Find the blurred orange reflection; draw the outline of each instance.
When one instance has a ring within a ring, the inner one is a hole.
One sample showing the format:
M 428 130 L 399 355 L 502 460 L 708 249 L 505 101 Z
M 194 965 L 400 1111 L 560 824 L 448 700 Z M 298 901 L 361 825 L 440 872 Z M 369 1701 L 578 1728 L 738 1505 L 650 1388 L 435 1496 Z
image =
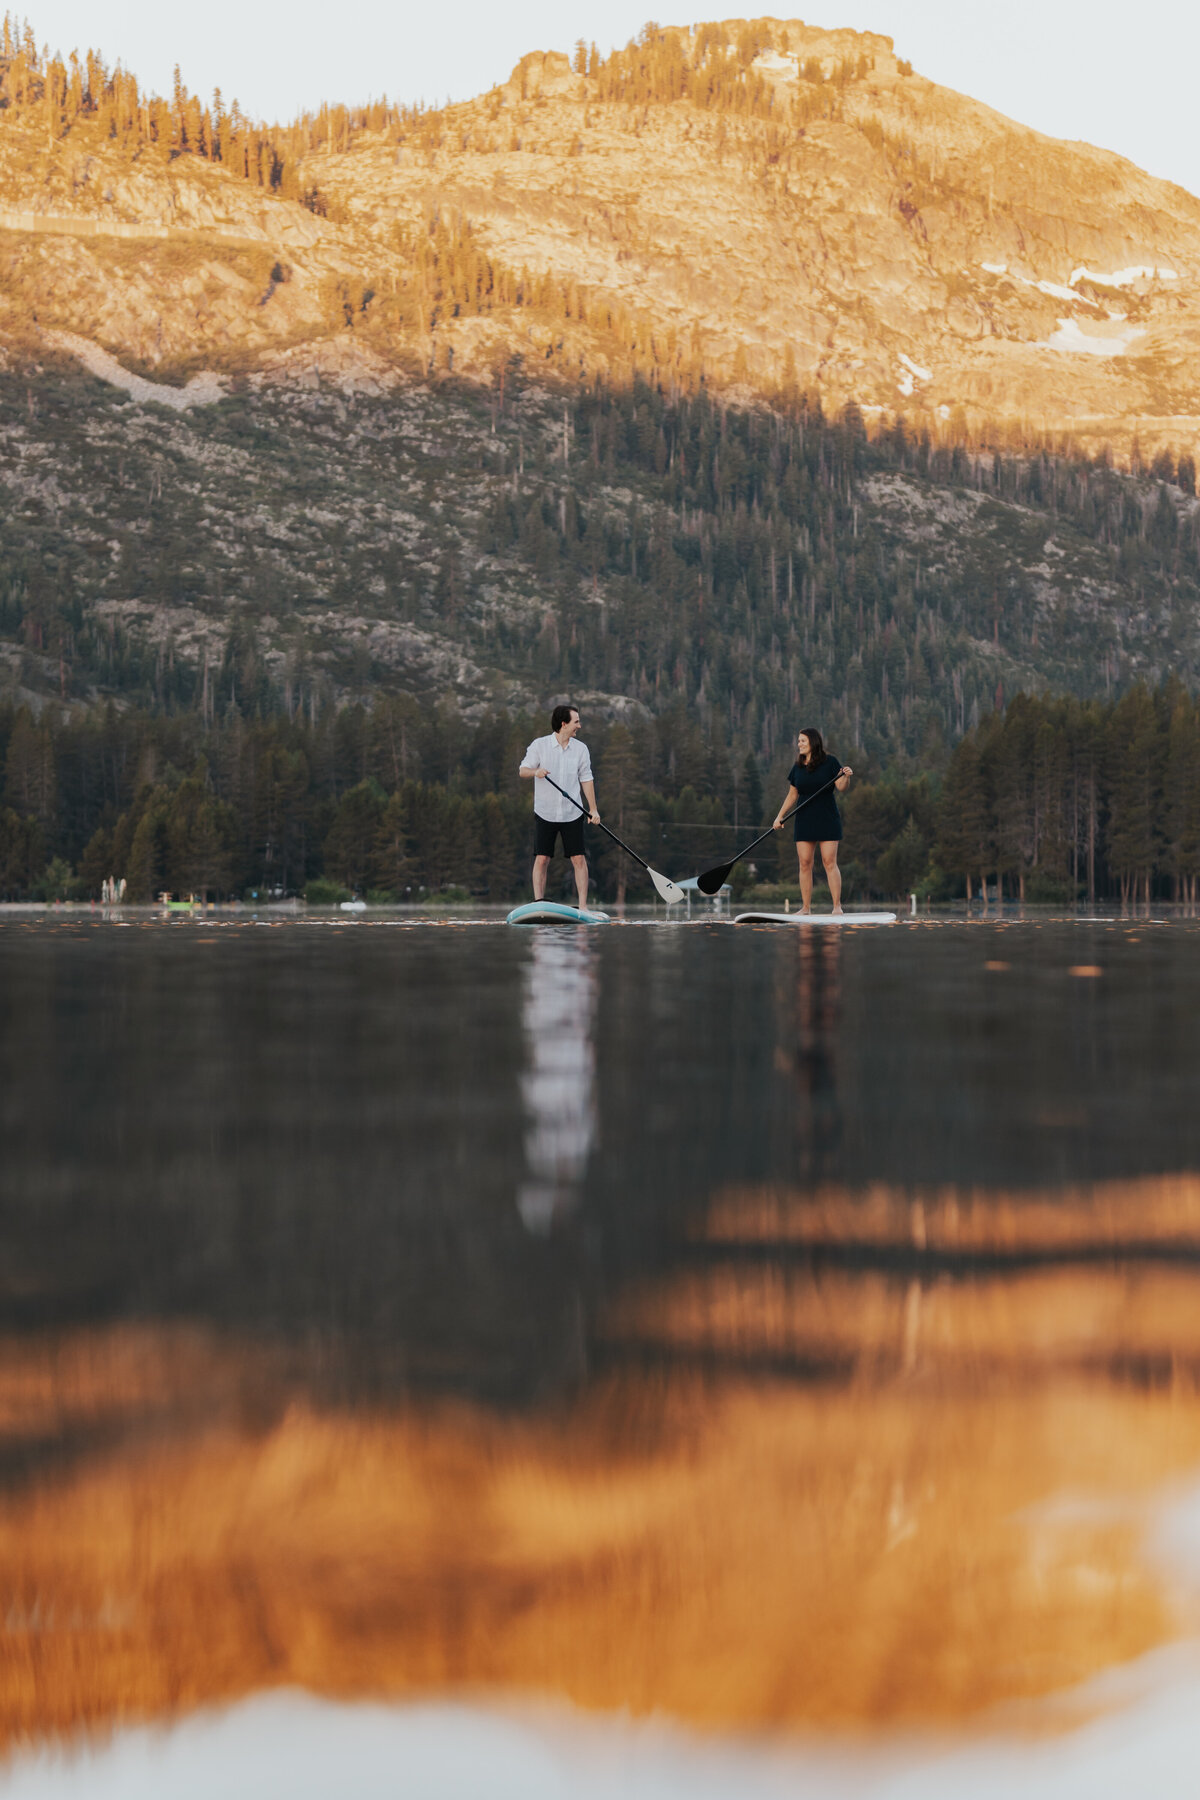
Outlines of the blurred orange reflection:
M 1190 1262 L 1155 1260 L 1153 1248 L 1200 1241 L 1200 1183 L 1150 1181 L 1076 1194 L 1066 1206 L 1005 1195 L 728 1193 L 714 1203 L 692 1259 L 644 1289 L 618 1295 L 592 1332 L 591 1355 L 608 1363 L 570 1407 L 520 1417 L 464 1406 L 319 1410 L 297 1360 L 193 1331 L 98 1332 L 0 1345 L 0 1424 L 5 1473 L 0 1502 L 0 1728 L 6 1741 L 151 1715 L 290 1682 L 342 1697 L 485 1687 L 545 1691 L 592 1708 L 662 1711 L 703 1727 L 850 1726 L 966 1720 L 991 1704 L 1057 1693 L 1192 1626 L 1145 1536 L 1164 1485 L 1200 1464 L 1199 1286 Z

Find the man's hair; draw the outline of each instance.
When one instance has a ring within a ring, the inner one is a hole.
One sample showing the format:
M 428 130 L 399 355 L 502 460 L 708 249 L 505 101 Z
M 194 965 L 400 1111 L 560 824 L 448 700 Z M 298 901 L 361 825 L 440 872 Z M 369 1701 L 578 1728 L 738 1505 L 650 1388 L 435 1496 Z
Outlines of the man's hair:
M 571 716 L 579 710 L 572 705 L 560 704 L 554 708 L 551 718 L 551 733 L 556 733 L 569 721 Z

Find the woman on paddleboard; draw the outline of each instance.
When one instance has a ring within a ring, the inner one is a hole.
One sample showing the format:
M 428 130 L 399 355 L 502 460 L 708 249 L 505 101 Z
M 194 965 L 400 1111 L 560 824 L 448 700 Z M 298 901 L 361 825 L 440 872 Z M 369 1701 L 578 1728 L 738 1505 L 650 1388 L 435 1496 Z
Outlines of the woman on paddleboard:
M 794 824 L 803 915 L 811 912 L 814 859 L 819 845 L 835 914 L 841 914 L 841 877 L 838 865 L 838 846 L 842 837 L 842 822 L 835 798 L 836 792 L 844 792 L 854 771 L 826 752 L 820 730 L 808 727 L 797 736 L 797 760 L 790 771 L 788 790 L 773 822 L 773 830 L 782 829 L 783 815 L 799 805 Z

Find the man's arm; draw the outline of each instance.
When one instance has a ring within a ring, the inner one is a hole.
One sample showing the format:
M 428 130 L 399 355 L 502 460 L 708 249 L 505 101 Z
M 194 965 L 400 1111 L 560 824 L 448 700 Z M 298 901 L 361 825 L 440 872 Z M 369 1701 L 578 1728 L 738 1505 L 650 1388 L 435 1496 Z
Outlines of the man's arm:
M 548 775 L 548 771 L 544 766 L 528 767 L 522 764 L 519 768 L 519 777 L 523 779 L 543 778 Z
M 581 790 L 590 808 L 590 823 L 595 824 L 600 824 L 600 816 L 595 802 L 594 785 L 593 780 L 582 780 L 581 785 Z

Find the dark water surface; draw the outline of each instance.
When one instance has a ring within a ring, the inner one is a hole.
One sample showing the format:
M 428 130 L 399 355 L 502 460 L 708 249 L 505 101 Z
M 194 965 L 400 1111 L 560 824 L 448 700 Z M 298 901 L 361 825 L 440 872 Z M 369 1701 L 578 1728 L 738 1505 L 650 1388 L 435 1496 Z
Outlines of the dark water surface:
M 1069 1489 L 1152 1496 L 1200 1461 L 1192 1370 L 1199 1372 L 1200 923 L 1182 919 L 931 921 L 811 934 L 705 923 L 513 930 L 498 924 L 154 919 L 65 916 L 0 922 L 0 1615 L 0 1724 L 8 1742 L 179 1712 L 293 1683 L 347 1698 L 512 1690 L 731 1730 L 962 1720 L 999 1701 L 1045 1699 L 1178 1637 L 1183 1615 L 1111 1520 L 1087 1551 L 1095 1593 L 1043 1544 L 1009 1542 L 1011 1519 Z M 724 1552 L 740 1462 L 756 1470 L 763 1517 Z M 969 1578 L 947 1553 L 942 1504 L 977 1534 Z M 1026 1475 L 1010 1493 L 992 1474 L 1019 1443 Z M 774 1624 L 750 1603 L 756 1582 L 789 1600 Z M 958 1617 L 963 1579 L 980 1582 L 973 1619 Z M 251 1497 L 269 1480 L 272 1502 L 255 1532 Z M 913 1618 L 942 1623 L 914 1650 Z M 109 1519 L 95 1543 L 80 1521 Z

